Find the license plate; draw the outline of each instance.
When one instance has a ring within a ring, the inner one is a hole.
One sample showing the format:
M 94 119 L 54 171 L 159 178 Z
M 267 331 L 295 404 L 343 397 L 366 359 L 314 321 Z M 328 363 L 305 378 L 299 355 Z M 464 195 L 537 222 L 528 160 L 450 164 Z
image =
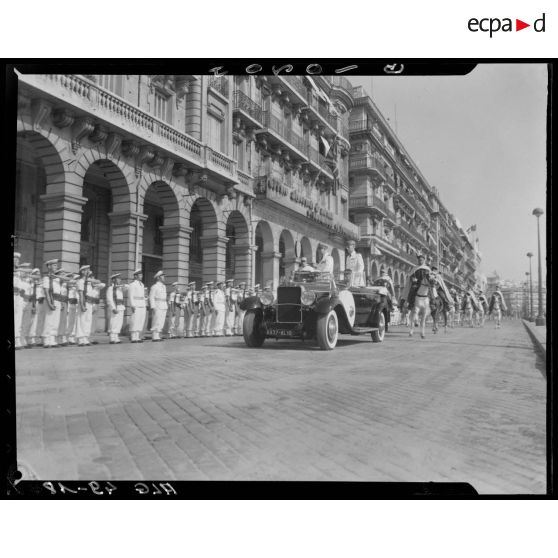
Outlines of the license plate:
M 277 328 L 271 328 L 267 330 L 267 335 L 273 337 L 277 337 L 282 336 L 291 337 L 292 335 L 292 330 L 283 329 Z

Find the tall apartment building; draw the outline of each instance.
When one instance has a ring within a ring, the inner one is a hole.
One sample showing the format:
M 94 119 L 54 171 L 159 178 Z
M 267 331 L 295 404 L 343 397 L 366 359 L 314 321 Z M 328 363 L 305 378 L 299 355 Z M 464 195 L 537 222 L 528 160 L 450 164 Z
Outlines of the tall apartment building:
M 303 76 L 107 75 L 19 75 L 18 96 L 15 246 L 25 260 L 41 267 L 43 261 L 57 256 L 69 272 L 88 262 L 103 281 L 117 271 L 130 278 L 134 269 L 142 266 L 146 285 L 158 269 L 164 268 L 168 281 L 197 282 L 228 278 L 275 286 L 296 267 L 302 256 L 315 263 L 318 242 L 329 245 L 337 273 L 344 269 L 346 240 L 355 238 L 364 257 L 368 276 L 374 279 L 383 262 L 400 290 L 416 262 L 415 252 L 423 252 L 437 260 L 447 282 L 456 286 L 473 284 L 480 257 L 473 241 L 440 201 L 437 191 L 431 188 L 371 99 L 342 76 Z
M 384 265 L 394 281 L 398 294 L 406 283 L 409 273 L 416 264 L 416 254 L 422 253 L 436 263 L 448 285 L 458 287 L 470 287 L 479 281 L 479 268 L 481 256 L 471 234 L 475 229 L 464 231 L 459 222 L 441 202 L 437 189 L 430 186 L 373 101 L 360 86 L 353 89 L 354 107 L 351 112 L 349 125 L 351 146 L 350 161 L 350 219 L 359 226 L 360 238 L 358 247 L 363 254 L 369 275 L 373 278 L 377 277 L 380 266 Z

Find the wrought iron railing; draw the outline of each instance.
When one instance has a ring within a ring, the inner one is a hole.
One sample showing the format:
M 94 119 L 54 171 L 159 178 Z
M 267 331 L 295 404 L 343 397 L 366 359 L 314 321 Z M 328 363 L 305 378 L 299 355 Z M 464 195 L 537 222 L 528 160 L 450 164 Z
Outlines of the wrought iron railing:
M 229 91 L 229 82 L 227 76 L 211 76 L 208 81 L 209 86 L 216 90 L 223 96 L 228 97 Z
M 253 100 L 240 90 L 235 90 L 233 96 L 233 103 L 234 109 L 242 110 L 244 112 L 250 115 L 254 119 L 260 122 L 262 121 L 262 108 Z

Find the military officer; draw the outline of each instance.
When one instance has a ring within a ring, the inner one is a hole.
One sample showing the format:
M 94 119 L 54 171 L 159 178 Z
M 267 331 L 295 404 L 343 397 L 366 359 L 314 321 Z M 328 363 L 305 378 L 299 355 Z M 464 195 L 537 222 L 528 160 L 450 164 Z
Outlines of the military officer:
M 91 323 L 91 328 L 89 334 L 89 339 L 91 344 L 98 344 L 98 342 L 93 339 L 95 333 L 97 329 L 97 323 L 98 311 L 100 300 L 100 281 L 92 275 L 90 276 L 91 286 L 91 290 L 90 295 L 92 300 Z
M 32 293 L 32 283 L 30 278 L 31 272 L 31 264 L 27 263 L 21 263 L 17 269 L 18 278 L 17 283 L 19 294 L 19 306 L 14 323 L 14 327 L 15 349 L 26 348 L 26 336 L 30 321 L 29 317 L 31 304 L 30 300 Z
M 230 336 L 234 335 L 236 312 L 236 306 L 237 292 L 234 286 L 234 279 L 229 279 L 225 281 L 225 310 L 224 333 L 226 336 Z
M 14 252 L 13 259 L 13 285 L 14 307 L 14 330 L 15 350 L 22 348 L 21 341 L 19 337 L 19 331 L 20 333 L 23 314 L 23 309 L 22 298 L 20 293 L 21 281 L 21 274 L 18 269 L 21 256 L 20 252 Z
M 109 329 L 109 344 L 120 344 L 121 342 L 119 336 L 122 328 L 125 310 L 124 297 L 124 288 L 121 279 L 121 273 L 116 273 L 111 275 L 111 285 L 107 288 L 106 297 L 106 306 L 108 310 L 107 314 L 110 320 Z
M 193 281 L 188 283 L 184 297 L 183 303 L 184 321 L 184 338 L 190 338 L 194 336 L 195 326 L 194 322 L 195 316 L 195 294 L 194 290 L 195 286 L 195 281 Z
M 42 289 L 40 269 L 35 267 L 31 272 L 29 278 L 29 300 L 23 316 L 22 331 L 22 345 L 25 338 L 25 346 L 28 348 L 33 348 L 38 342 L 37 332 L 38 314 L 38 305 L 37 300 L 40 288 L 42 294 Z
M 329 252 L 329 247 L 323 243 L 319 243 L 318 246 L 319 258 L 319 262 L 317 266 L 317 271 L 327 273 L 325 272 L 333 273 L 334 269 L 334 262 L 332 257 Z
M 236 318 L 234 334 L 239 335 L 243 335 L 243 323 L 245 312 L 241 307 L 242 303 L 246 299 L 247 295 L 246 285 L 247 285 L 245 281 L 241 281 L 236 288 L 237 295 L 236 302 Z
M 354 240 L 350 240 L 347 245 L 347 249 L 348 253 L 346 258 L 345 269 L 351 272 L 349 276 L 350 283 L 348 286 L 358 287 L 365 286 L 364 262 L 361 254 L 355 251 L 356 242 Z
M 86 264 L 80 267 L 79 271 L 80 276 L 77 282 L 78 299 L 76 333 L 76 338 L 78 346 L 87 346 L 91 345 L 89 337 L 91 332 L 92 322 L 92 308 L 94 303 L 94 299 L 91 295 L 92 287 L 90 266 Z
M 59 346 L 67 346 L 68 342 L 66 334 L 68 314 L 68 278 L 66 272 L 59 268 L 56 273 L 60 280 L 60 317 L 57 334 L 57 342 Z
M 78 312 L 78 305 L 79 303 L 77 281 L 81 275 L 78 274 L 70 274 L 67 286 L 68 304 L 68 308 L 65 334 L 69 345 L 76 345 L 76 336 Z
M 161 270 L 156 273 L 154 277 L 156 281 L 151 287 L 149 295 L 149 301 L 152 314 L 152 320 L 151 324 L 152 338 L 153 342 L 162 341 L 160 335 L 163 329 L 168 306 L 164 272 Z
M 212 298 L 214 310 L 213 314 L 212 335 L 215 336 L 224 336 L 224 327 L 226 308 L 226 302 L 225 283 L 222 281 L 218 281 Z
M 51 348 L 58 347 L 56 340 L 60 320 L 61 300 L 60 289 L 61 291 L 60 279 L 56 272 L 58 268 L 59 259 L 53 259 L 45 262 L 48 272 L 43 279 L 43 286 L 46 304 L 43 331 L 42 335 L 44 348 Z
M 142 281 L 143 277 L 142 270 L 137 268 L 134 272 L 134 280 L 130 283 L 128 291 L 128 300 L 132 314 L 131 314 L 129 327 L 131 340 L 132 343 L 143 343 L 143 338 L 140 339 L 140 333 L 143 331 L 146 313 L 146 307 L 145 288 Z
M 179 288 L 179 282 L 174 282 L 170 285 L 173 289 L 170 293 L 168 299 L 169 318 L 168 319 L 168 339 L 174 339 L 179 337 L 181 316 L 183 304 L 181 300 L 181 294 Z

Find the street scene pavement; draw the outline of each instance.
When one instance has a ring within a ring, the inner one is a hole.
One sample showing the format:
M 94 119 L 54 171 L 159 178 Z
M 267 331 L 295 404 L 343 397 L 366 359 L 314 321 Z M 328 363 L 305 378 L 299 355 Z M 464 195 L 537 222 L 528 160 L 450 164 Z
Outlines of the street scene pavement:
M 457 328 L 410 338 L 405 327 L 396 326 L 386 334 L 384 343 L 372 343 L 369 336 L 341 336 L 335 351 L 321 351 L 311 342 L 267 340 L 261 349 L 249 349 L 241 337 L 169 340 L 159 343 L 108 345 L 108 337 L 101 337 L 99 345 L 84 348 L 36 349 L 16 352 L 17 463 L 27 478 L 65 480 L 249 480 L 470 482 L 479 493 L 504 494 L 542 494 L 546 492 L 546 376 L 544 359 L 521 321 L 504 321 L 502 329 L 495 329 L 492 321 L 483 328 Z

